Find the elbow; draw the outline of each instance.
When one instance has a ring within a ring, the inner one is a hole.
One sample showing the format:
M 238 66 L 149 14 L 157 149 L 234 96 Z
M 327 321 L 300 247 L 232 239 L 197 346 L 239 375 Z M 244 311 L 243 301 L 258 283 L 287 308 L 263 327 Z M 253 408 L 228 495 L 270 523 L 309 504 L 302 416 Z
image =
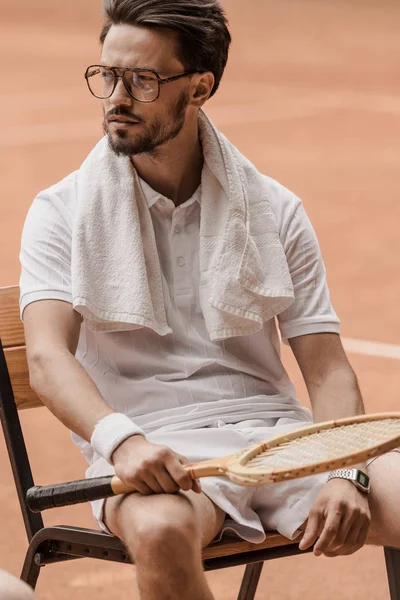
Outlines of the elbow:
M 43 381 L 44 375 L 51 359 L 43 353 L 38 351 L 34 351 L 32 352 L 27 352 L 27 357 L 29 373 L 29 383 L 31 388 L 36 394 L 40 393 L 41 384 Z
M 335 385 L 339 383 L 347 389 L 350 389 L 355 391 L 359 389 L 358 380 L 356 374 L 348 361 L 338 364 L 330 365 L 329 367 L 313 374 L 306 383 L 309 391 L 314 391 L 316 392 L 328 385 Z
M 68 350 L 53 348 L 50 350 L 34 349 L 27 352 L 27 357 L 29 373 L 29 380 L 31 389 L 38 395 L 41 396 L 42 392 L 51 385 L 52 374 L 57 373 L 62 367 L 61 363 L 65 361 L 66 355 L 71 356 Z

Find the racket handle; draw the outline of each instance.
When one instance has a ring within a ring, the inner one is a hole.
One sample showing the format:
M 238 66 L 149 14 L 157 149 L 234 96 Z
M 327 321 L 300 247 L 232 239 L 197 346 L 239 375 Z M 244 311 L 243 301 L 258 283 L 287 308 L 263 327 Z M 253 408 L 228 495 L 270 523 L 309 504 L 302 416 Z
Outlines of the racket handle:
M 126 493 L 132 490 L 124 484 L 115 476 L 105 476 L 96 478 L 80 480 L 47 486 L 36 486 L 29 489 L 26 498 L 27 505 L 32 512 L 39 512 L 47 509 L 81 503 L 113 496 L 117 494 Z
M 40 512 L 52 508 L 76 504 L 114 496 L 120 494 L 128 493 L 134 490 L 125 484 L 116 476 L 116 475 L 103 477 L 93 478 L 45 486 L 36 486 L 29 489 L 26 498 L 27 505 L 31 512 Z M 193 479 L 203 477 L 221 474 L 221 459 L 217 459 L 195 464 L 183 466 Z

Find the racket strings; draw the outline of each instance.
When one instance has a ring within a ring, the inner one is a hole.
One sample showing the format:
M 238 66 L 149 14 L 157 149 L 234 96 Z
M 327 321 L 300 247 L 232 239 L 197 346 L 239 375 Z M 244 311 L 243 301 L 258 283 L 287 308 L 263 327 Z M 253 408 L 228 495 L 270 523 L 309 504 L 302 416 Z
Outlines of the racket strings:
M 245 464 L 246 468 L 264 470 L 269 469 L 297 467 L 323 461 L 330 461 L 363 451 L 386 442 L 390 439 L 400 435 L 400 419 L 387 419 L 379 421 L 372 421 L 343 426 L 325 430 L 286 442 L 274 448 L 267 449 L 251 459 Z M 375 454 L 372 448 L 371 457 Z

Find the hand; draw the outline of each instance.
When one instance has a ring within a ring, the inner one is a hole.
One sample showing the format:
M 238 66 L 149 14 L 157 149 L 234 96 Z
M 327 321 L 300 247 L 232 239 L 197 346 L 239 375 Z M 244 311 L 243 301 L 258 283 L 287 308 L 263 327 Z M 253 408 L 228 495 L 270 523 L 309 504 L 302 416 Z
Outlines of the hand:
M 192 490 L 198 493 L 202 491 L 199 481 L 192 479 L 182 466 L 190 463 L 186 458 L 176 453 L 166 446 L 150 443 L 141 435 L 133 435 L 120 444 L 113 453 L 112 460 L 117 476 L 124 482 L 143 495 L 149 495 L 155 493 L 175 493 L 181 490 Z
M 336 478 L 329 481 L 321 490 L 310 512 L 304 535 L 299 545 L 300 550 L 304 550 L 315 544 L 313 552 L 316 557 L 322 554 L 328 557 L 333 557 L 341 555 L 349 555 L 355 552 L 365 544 L 367 537 L 371 518 L 367 496 L 360 491 L 349 481 L 342 479 Z

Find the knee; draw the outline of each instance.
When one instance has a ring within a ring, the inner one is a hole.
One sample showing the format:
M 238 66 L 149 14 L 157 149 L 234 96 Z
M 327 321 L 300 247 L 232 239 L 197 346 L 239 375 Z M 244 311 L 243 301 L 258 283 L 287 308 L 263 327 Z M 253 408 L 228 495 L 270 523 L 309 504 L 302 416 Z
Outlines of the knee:
M 4 600 L 34 600 L 34 595 L 32 589 L 28 585 L 17 578 L 8 573 L 4 571 L 0 571 L 0 597 Z
M 195 515 L 185 511 L 180 514 L 170 514 L 166 513 L 151 515 L 147 514 L 137 515 L 126 534 L 126 541 L 128 545 L 132 550 L 135 557 L 140 554 L 145 557 L 148 554 L 152 556 L 156 554 L 168 557 L 174 556 L 178 553 L 191 553 L 191 549 L 201 549 L 200 533 L 198 523 L 196 523 Z
M 183 515 L 179 518 L 163 515 L 157 515 L 143 520 L 131 529 L 132 541 L 140 548 L 148 547 L 152 552 L 156 548 L 170 548 L 175 545 L 179 547 L 190 546 L 198 537 L 195 519 L 191 520 L 187 518 Z

